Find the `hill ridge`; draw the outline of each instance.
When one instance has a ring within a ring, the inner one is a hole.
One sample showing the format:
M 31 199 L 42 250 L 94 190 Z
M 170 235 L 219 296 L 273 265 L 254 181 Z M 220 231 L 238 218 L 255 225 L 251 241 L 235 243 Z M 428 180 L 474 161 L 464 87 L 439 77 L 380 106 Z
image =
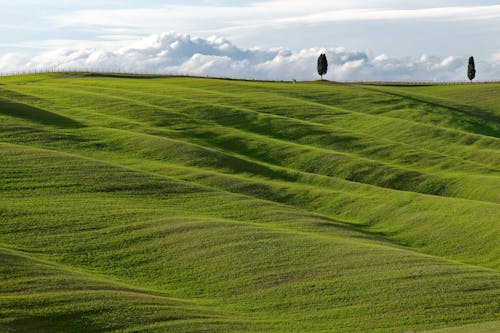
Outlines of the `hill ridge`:
M 372 91 L 356 85 L 258 83 L 197 78 L 157 78 L 153 80 L 55 75 L 0 77 L 0 100 L 14 101 L 0 104 L 0 329 L 10 333 L 26 331 L 49 332 L 354 332 L 440 331 L 458 333 L 468 329 L 495 331 L 500 310 L 500 263 L 498 218 L 500 205 L 496 190 L 500 143 L 496 138 L 459 130 L 482 119 L 469 114 L 458 124 L 442 107 Z M 500 85 L 486 84 L 479 87 L 431 86 L 407 88 L 413 92 L 445 96 L 459 105 L 470 103 L 493 115 Z M 103 288 L 105 282 L 163 295 L 158 298 Z M 420 173 L 432 172 L 433 179 L 391 171 L 401 170 L 411 165 Z M 65 120 L 47 112 L 78 122 L 78 127 L 63 126 Z M 379 174 L 371 163 L 385 161 Z M 403 88 L 383 87 L 397 93 Z M 401 185 L 409 191 L 392 189 Z

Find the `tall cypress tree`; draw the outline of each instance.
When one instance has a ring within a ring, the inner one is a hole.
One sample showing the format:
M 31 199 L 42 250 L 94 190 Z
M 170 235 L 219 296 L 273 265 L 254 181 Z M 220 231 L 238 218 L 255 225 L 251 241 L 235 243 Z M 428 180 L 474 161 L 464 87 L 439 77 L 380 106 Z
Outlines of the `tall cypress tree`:
M 468 71 L 468 77 L 471 82 L 471 84 L 476 75 L 476 72 L 474 59 L 472 56 L 469 58 Z
M 317 69 L 318 73 L 321 77 L 321 80 L 323 80 L 323 75 L 327 74 L 328 68 L 328 63 L 327 58 L 325 54 L 321 54 L 318 59 Z

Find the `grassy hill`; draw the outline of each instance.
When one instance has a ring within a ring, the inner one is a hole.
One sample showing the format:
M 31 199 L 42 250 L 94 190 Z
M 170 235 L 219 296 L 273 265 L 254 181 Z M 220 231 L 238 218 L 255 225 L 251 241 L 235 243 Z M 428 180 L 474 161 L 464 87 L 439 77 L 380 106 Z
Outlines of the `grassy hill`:
M 48 74 L 0 78 L 0 332 L 9 332 L 463 332 L 500 332 L 500 84 L 415 87 L 247 82 L 196 78 L 112 77 L 76 74 Z

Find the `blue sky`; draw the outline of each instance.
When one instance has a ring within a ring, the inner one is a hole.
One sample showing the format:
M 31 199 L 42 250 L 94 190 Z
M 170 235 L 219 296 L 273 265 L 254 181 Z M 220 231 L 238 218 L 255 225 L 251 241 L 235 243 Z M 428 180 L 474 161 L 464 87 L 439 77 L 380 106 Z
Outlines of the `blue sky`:
M 339 1 L 299 0 L 181 1 L 166 1 L 152 0 L 132 1 L 94 0 L 80 1 L 19 0 L 15 1 L 1 1 L 0 26 L 0 52 L 4 57 L 2 68 L 8 68 L 4 56 L 15 54 L 24 57 L 35 57 L 43 53 L 61 49 L 86 49 L 90 48 L 117 51 L 142 38 L 169 32 L 207 39 L 213 36 L 223 37 L 242 50 L 255 48 L 268 49 L 282 48 L 294 52 L 313 48 L 337 51 L 340 47 L 353 52 L 364 52 L 370 59 L 381 55 L 399 60 L 407 58 L 422 59 L 422 55 L 436 56 L 442 61 L 451 56 L 460 59 L 472 55 L 489 66 L 496 66 L 500 57 L 500 1 L 480 0 L 472 1 L 466 0 L 456 1 L 446 0 L 396 1 L 392 0 L 372 1 L 361 0 Z M 194 56 L 200 50 L 192 50 Z

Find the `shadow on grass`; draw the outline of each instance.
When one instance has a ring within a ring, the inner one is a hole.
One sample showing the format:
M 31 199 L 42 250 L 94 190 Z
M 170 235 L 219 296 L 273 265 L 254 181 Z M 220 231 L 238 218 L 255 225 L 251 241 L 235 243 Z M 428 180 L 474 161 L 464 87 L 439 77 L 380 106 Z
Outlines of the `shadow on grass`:
M 79 128 L 84 127 L 84 125 L 70 118 L 42 109 L 23 104 L 0 99 L 0 115 L 4 115 L 22 119 L 37 123 L 44 125 L 50 125 L 62 128 Z
M 46 317 L 42 316 L 37 316 L 21 317 L 14 320 L 5 325 L 6 332 L 35 332 L 42 333 L 65 332 L 85 333 L 90 332 L 98 333 L 99 332 L 105 332 L 105 329 L 96 325 L 92 325 L 91 320 L 86 320 L 84 316 L 79 317 L 80 313 L 77 312 L 73 313 L 65 313 L 55 314 Z M 0 324 L 0 330 L 2 327 Z
M 403 98 L 419 103 L 423 103 L 434 107 L 448 109 L 452 118 L 454 123 L 464 130 L 479 134 L 500 138 L 500 131 L 497 124 L 500 124 L 500 117 L 476 107 L 470 105 L 462 104 L 447 100 L 438 100 L 437 98 L 416 96 L 411 93 L 388 91 L 369 87 L 371 88 L 365 88 L 398 97 Z
M 377 231 L 372 230 L 370 225 L 355 224 L 344 221 L 338 221 L 325 216 L 321 216 L 324 218 L 330 220 L 329 222 L 317 222 L 313 224 L 320 229 L 325 233 L 331 228 L 336 229 L 336 228 L 345 230 L 353 233 L 349 237 L 353 238 L 373 241 L 378 242 L 381 244 L 400 247 L 401 248 L 411 248 L 411 246 L 395 239 L 398 234 L 397 232 Z

